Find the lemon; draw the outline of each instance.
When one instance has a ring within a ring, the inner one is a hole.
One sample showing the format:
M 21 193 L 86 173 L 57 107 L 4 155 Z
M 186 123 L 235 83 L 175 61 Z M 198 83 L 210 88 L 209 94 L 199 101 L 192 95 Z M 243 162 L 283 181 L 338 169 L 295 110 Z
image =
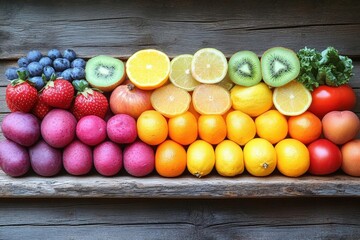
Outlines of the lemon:
M 256 133 L 256 127 L 253 119 L 248 115 L 240 111 L 236 110 L 234 110 L 227 114 L 226 118 L 227 134 L 227 138 L 233 141 L 242 146 L 255 137 Z
M 216 146 L 215 151 L 215 167 L 217 171 L 220 175 L 228 177 L 232 177 L 240 174 L 244 172 L 243 152 L 240 146 L 234 142 L 230 140 L 224 140 Z
M 188 54 L 183 54 L 178 56 L 171 60 L 171 65 L 169 78 L 172 83 L 176 86 L 181 88 L 187 91 L 193 91 L 196 86 L 201 84 L 201 83 L 194 79 L 191 73 L 191 64 L 193 57 L 192 55 Z
M 187 168 L 190 173 L 199 178 L 207 175 L 211 172 L 214 167 L 215 163 L 215 152 L 212 145 L 203 140 L 197 140 L 190 144 L 187 151 Z
M 247 114 L 252 117 L 255 117 L 269 110 L 273 105 L 273 97 L 272 92 L 268 86 L 262 82 L 250 87 L 246 87 L 238 85 L 234 86 L 231 90 L 230 93 L 232 104 L 232 106 L 235 110 L 239 110 Z
M 288 133 L 288 125 L 286 117 L 276 110 L 270 110 L 262 114 L 255 119 L 255 123 L 257 131 L 258 136 L 265 139 L 269 141 L 270 143 L 275 144 L 286 137 Z
M 268 141 L 264 139 L 260 138 L 254 138 L 248 142 L 245 146 L 243 151 L 244 155 L 244 161 L 246 170 L 253 176 L 267 176 L 271 174 L 275 170 L 277 162 L 277 157 L 276 152 L 273 145 Z
M 277 167 L 280 172 L 284 175 L 290 177 L 298 177 L 306 173 L 309 168 L 310 164 L 310 159 L 309 152 L 306 146 L 298 140 L 288 138 L 283 140 L 276 144 L 275 148 L 277 155 L 278 163 Z

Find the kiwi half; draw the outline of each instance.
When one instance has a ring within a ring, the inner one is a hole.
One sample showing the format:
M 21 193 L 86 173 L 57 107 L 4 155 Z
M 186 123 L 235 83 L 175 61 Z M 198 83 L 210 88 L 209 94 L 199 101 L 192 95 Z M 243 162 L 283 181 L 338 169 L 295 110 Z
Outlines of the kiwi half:
M 262 54 L 261 63 L 262 75 L 264 82 L 273 87 L 280 87 L 293 80 L 297 77 L 300 71 L 300 63 L 298 58 L 295 52 L 289 49 L 281 47 L 275 47 L 269 49 Z
M 124 63 L 119 59 L 112 57 L 104 55 L 99 55 L 88 60 L 86 64 L 85 71 L 86 79 L 92 87 L 97 88 L 105 92 L 108 92 L 113 90 L 125 80 L 125 72 Z
M 260 61 L 258 57 L 254 52 L 250 51 L 240 51 L 231 56 L 228 65 L 228 73 L 231 80 L 236 84 L 249 87 L 255 85 L 260 82 L 262 78 Z

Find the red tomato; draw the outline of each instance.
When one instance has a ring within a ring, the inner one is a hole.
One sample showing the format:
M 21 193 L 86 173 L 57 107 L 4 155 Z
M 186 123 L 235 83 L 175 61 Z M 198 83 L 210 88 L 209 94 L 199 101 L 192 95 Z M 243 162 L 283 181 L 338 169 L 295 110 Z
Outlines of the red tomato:
M 310 156 L 310 163 L 309 172 L 314 175 L 323 175 L 330 174 L 336 171 L 341 167 L 342 161 L 342 155 L 339 147 L 330 141 L 325 139 L 319 139 L 309 144 L 308 148 Z
M 353 110 L 356 102 L 356 96 L 354 90 L 350 86 L 346 84 L 347 85 L 342 85 L 338 87 L 332 87 L 324 85 L 317 87 L 312 93 L 312 102 L 310 106 L 309 110 L 321 119 L 325 114 L 331 111 Z

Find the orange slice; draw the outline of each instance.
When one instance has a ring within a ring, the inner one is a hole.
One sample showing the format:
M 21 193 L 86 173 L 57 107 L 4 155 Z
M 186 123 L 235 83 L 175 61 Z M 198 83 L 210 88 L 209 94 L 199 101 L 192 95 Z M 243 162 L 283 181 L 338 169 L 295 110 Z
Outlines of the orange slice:
M 134 85 L 141 89 L 147 90 L 151 90 L 164 85 L 167 81 L 169 76 L 170 68 L 170 61 L 168 56 L 164 53 L 160 51 L 153 49 L 145 49 L 137 52 L 130 57 L 126 63 L 126 72 L 129 79 Z
M 175 86 L 170 83 L 163 86 L 153 91 L 150 98 L 153 108 L 164 116 L 169 118 L 185 113 L 189 108 L 191 100 L 191 95 L 185 90 Z
M 191 65 L 191 72 L 193 77 L 198 81 L 202 83 L 217 83 L 224 79 L 227 73 L 228 67 L 227 59 L 224 54 L 220 51 L 216 49 L 212 48 L 205 48 L 201 49 L 195 53 Z
M 301 114 L 305 112 L 310 106 L 312 101 L 312 97 L 310 92 L 304 85 L 294 80 L 289 83 L 283 86 L 276 88 L 273 93 L 273 102 L 277 110 L 284 115 L 289 116 L 296 116 Z
M 186 90 L 189 91 L 193 91 L 196 86 L 200 84 L 197 80 L 195 80 L 191 74 L 191 64 L 193 57 L 192 55 L 188 54 L 183 54 L 174 58 L 171 62 L 171 66 L 169 78 L 172 83 L 176 86 Z
M 225 113 L 230 109 L 232 104 L 229 91 L 219 85 L 201 84 L 195 88 L 192 95 L 192 99 L 193 105 L 196 111 L 201 114 L 219 114 L 221 115 Z

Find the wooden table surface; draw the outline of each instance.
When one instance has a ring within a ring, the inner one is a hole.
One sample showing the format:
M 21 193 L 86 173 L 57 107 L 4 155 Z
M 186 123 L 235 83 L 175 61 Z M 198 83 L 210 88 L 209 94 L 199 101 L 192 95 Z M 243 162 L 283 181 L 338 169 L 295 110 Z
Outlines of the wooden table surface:
M 360 179 L 345 175 L 341 172 L 325 177 L 315 177 L 308 175 L 298 178 L 288 178 L 275 173 L 265 178 L 257 178 L 244 174 L 235 178 L 225 178 L 213 173 L 208 177 L 197 179 L 187 174 L 177 179 L 166 179 L 154 174 L 145 178 L 134 178 L 124 173 L 112 178 L 106 178 L 94 173 L 83 177 L 73 177 L 63 173 L 53 178 L 41 178 L 31 173 L 21 178 L 10 178 L 0 171 L 0 240 L 32 238 L 31 239 L 235 239 L 360 239 Z M 193 53 L 202 47 L 216 47 L 228 57 L 240 50 L 252 50 L 260 56 L 267 48 L 283 45 L 296 51 L 305 46 L 324 49 L 328 46 L 334 46 L 344 55 L 350 56 L 354 61 L 354 76 L 350 85 L 355 89 L 358 99 L 355 111 L 360 116 L 360 3 L 356 1 L 266 1 L 262 0 L 228 1 L 197 1 L 193 0 L 153 1 L 140 0 L 130 1 L 97 1 L 13 0 L 0 2 L 0 121 L 8 112 L 5 102 L 5 88 L 8 83 L 3 74 L 6 68 L 16 64 L 15 60 L 32 49 L 38 49 L 45 53 L 52 48 L 73 48 L 81 57 L 88 58 L 102 53 L 126 60 L 135 51 L 146 48 L 155 48 L 165 52 L 171 57 L 185 53 Z

